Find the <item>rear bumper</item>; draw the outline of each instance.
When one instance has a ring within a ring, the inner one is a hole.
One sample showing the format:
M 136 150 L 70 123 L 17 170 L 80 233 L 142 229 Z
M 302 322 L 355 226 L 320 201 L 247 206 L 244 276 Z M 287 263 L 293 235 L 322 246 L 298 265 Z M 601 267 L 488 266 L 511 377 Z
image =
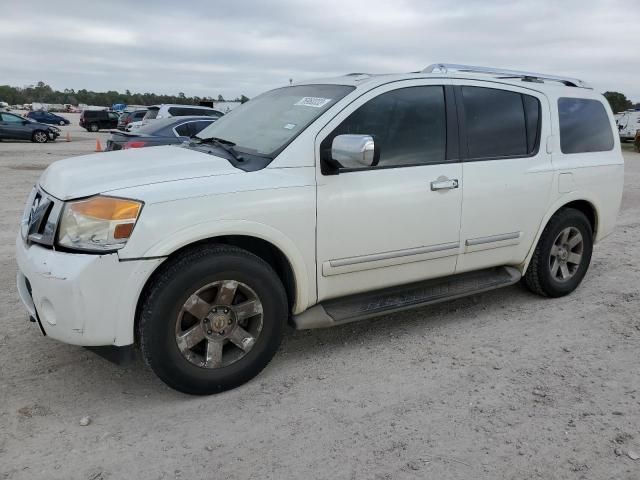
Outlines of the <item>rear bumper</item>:
M 82 346 L 129 345 L 134 341 L 134 321 L 138 298 L 146 281 L 162 259 L 156 259 L 121 262 L 116 253 L 101 255 L 91 255 L 59 252 L 36 245 L 26 246 L 19 234 L 16 243 L 16 257 L 19 269 L 17 277 L 18 293 L 29 315 L 39 320 L 46 335 L 63 342 Z

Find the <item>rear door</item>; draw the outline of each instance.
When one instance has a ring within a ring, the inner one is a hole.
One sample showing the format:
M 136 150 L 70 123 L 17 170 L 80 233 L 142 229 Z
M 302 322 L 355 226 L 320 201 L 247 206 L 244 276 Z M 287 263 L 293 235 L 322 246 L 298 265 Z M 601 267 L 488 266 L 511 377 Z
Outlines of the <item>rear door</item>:
M 317 268 L 319 300 L 447 275 L 454 272 L 459 249 L 459 226 L 462 195 L 462 165 L 458 161 L 458 144 L 453 92 L 444 81 L 412 80 L 384 85 L 362 95 L 327 124 L 317 137 L 316 150 L 320 158 L 317 171 Z M 333 138 L 342 134 L 371 135 L 380 149 L 380 161 L 375 167 L 334 171 L 327 167 Z
M 524 261 L 550 202 L 553 171 L 551 156 L 546 150 L 547 139 L 551 135 L 549 106 L 545 95 L 532 90 L 486 82 L 456 80 L 456 97 L 460 122 L 464 185 L 461 224 L 461 241 L 464 251 L 459 259 L 456 271 L 461 272 L 499 265 L 516 265 Z

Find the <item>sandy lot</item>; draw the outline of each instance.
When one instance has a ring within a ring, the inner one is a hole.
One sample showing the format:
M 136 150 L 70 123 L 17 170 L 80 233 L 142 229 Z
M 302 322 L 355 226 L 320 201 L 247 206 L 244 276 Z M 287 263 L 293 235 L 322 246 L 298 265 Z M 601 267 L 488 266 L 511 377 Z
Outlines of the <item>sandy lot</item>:
M 94 151 L 96 136 L 104 143 L 108 133 L 92 134 L 79 130 L 76 114 L 69 128 L 73 141 L 39 145 L 23 142 L 0 142 L 0 479 L 10 479 L 408 479 L 640 479 L 640 461 L 629 458 L 640 451 L 640 168 L 640 155 L 627 150 L 625 197 L 616 232 L 596 247 L 591 268 L 581 287 L 571 296 L 554 300 L 542 299 L 517 286 L 445 304 L 324 331 L 289 332 L 278 355 L 259 377 L 239 389 L 207 398 L 189 397 L 166 388 L 140 361 L 120 368 L 81 348 L 57 343 L 41 336 L 36 325 L 28 322 L 15 290 L 14 240 L 26 196 L 43 169 L 54 160 Z M 92 423 L 81 427 L 80 418 L 89 415 Z

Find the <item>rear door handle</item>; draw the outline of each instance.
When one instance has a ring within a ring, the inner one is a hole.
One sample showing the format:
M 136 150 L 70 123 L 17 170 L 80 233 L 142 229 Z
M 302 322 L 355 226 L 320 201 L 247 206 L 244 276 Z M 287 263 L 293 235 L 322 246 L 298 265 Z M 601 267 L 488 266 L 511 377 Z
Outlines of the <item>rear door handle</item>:
M 438 180 L 432 181 L 430 185 L 432 191 L 443 190 L 453 189 L 458 188 L 459 184 L 458 179 L 439 178 Z

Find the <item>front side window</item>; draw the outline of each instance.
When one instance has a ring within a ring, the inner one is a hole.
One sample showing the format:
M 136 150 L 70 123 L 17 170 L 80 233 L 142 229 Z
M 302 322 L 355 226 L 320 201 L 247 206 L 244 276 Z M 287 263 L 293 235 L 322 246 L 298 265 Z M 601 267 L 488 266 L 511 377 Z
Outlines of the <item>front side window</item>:
M 234 149 L 238 152 L 273 158 L 315 120 L 337 102 L 353 90 L 353 86 L 325 84 L 314 84 L 285 87 L 266 92 L 235 108 L 198 134 L 201 139 L 214 137 L 235 143 Z
M 338 135 L 349 134 L 371 135 L 380 151 L 380 157 L 377 167 L 389 167 L 441 163 L 445 161 L 446 143 L 446 120 L 444 90 L 442 86 L 421 86 L 402 88 L 379 95 L 361 106 L 342 122 L 323 142 L 321 146 L 324 156 L 330 152 L 332 140 Z
M 0 115 L 1 117 L 3 122 L 10 123 L 22 123 L 24 120 L 20 117 L 12 114 L 3 113 L 1 114 Z
M 597 152 L 613 150 L 614 145 L 614 139 L 610 122 L 606 111 L 601 101 L 590 99 L 566 98 L 558 98 L 558 104 L 561 152 L 565 154 Z
M 535 152 L 539 143 L 540 109 L 540 103 L 535 97 L 505 90 L 481 87 L 465 87 L 461 87 L 464 107 L 467 138 L 468 159 L 475 159 L 527 156 Z

